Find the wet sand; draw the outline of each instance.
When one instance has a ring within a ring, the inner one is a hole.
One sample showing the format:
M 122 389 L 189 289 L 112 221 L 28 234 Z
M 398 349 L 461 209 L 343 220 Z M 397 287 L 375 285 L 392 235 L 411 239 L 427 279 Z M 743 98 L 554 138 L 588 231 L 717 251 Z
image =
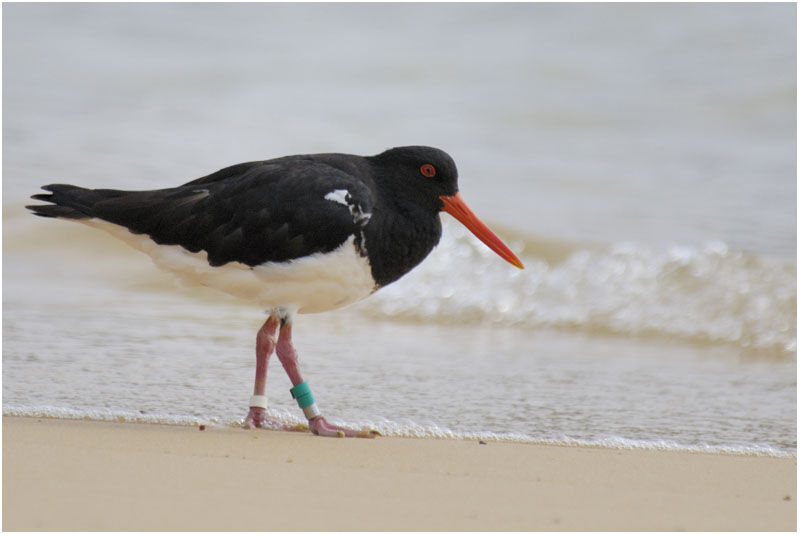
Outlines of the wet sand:
M 374 440 L 324 439 L 305 433 L 171 426 L 162 425 L 3 417 L 3 530 L 560 530 L 796 530 L 796 459 L 646 450 L 630 450 L 459 440 L 380 438 Z

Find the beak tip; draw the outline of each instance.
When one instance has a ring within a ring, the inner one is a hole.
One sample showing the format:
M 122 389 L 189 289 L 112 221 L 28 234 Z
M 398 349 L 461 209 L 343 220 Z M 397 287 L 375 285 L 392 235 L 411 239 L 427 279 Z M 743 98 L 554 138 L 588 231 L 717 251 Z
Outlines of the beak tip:
M 440 196 L 443 205 L 442 210 L 450 214 L 463 224 L 475 235 L 501 257 L 519 269 L 524 269 L 524 265 L 490 229 L 475 216 L 462 199 L 460 194 L 457 193 L 451 196 Z
M 510 263 L 514 266 L 521 270 L 525 270 L 523 269 L 525 268 L 523 264 L 516 256 L 513 256 L 507 260 Z

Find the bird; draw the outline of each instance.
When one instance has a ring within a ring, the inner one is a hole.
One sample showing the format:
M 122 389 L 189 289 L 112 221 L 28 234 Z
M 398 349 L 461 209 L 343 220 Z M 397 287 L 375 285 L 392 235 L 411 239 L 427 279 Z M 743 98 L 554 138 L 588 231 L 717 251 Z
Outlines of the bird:
M 371 156 L 330 153 L 295 155 L 236 164 L 176 187 L 152 190 L 91 189 L 67 184 L 49 184 L 31 198 L 48 203 L 25 206 L 38 216 L 76 221 L 105 231 L 149 255 L 156 266 L 172 273 L 185 283 L 207 286 L 259 305 L 268 316 L 256 335 L 256 371 L 253 391 L 243 426 L 250 429 L 269 426 L 266 386 L 268 361 L 274 351 L 293 385 L 290 392 L 308 421 L 308 429 L 316 435 L 338 437 L 374 437 L 376 431 L 335 425 L 325 419 L 299 369 L 297 353 L 292 343 L 292 329 L 296 315 L 329 311 L 357 302 L 394 282 L 418 265 L 437 245 L 442 235 L 441 212 L 451 214 L 505 261 L 520 269 L 525 267 L 513 252 L 471 211 L 459 192 L 456 162 L 443 150 L 425 146 L 402 146 Z

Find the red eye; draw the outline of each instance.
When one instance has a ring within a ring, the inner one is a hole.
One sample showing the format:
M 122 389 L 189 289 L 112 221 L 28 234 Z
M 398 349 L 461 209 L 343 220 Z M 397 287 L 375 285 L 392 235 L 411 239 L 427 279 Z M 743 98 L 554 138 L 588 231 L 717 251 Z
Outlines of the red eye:
M 424 164 L 420 167 L 420 171 L 423 176 L 431 178 L 435 176 L 436 175 L 436 171 L 433 165 L 429 164 Z

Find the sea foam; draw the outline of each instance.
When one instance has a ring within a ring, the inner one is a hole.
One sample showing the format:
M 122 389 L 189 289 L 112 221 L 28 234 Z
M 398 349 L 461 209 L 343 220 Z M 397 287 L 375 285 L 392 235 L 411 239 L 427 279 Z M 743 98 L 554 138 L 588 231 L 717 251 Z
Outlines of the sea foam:
M 370 316 L 441 323 L 464 324 L 486 322 L 519 327 L 556 327 L 594 333 L 634 336 L 661 336 L 696 342 L 732 344 L 745 350 L 777 357 L 796 357 L 796 265 L 790 261 L 771 259 L 732 249 L 718 241 L 699 247 L 675 246 L 659 249 L 629 242 L 600 247 L 561 247 L 552 254 L 538 252 L 544 248 L 541 243 L 520 237 L 508 239 L 527 267 L 522 271 L 505 269 L 496 256 L 461 227 L 450 224 L 437 250 L 419 267 L 407 275 L 405 284 L 386 287 L 358 308 Z

